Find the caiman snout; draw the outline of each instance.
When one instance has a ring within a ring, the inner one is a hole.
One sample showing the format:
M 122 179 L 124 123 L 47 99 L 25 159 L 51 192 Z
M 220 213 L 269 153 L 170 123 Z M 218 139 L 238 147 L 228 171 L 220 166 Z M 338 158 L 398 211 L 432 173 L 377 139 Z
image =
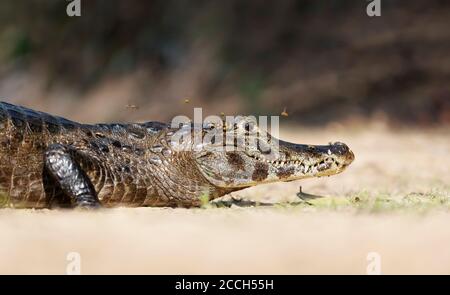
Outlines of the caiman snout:
M 354 159 L 355 158 L 353 153 L 346 144 L 345 144 L 341 142 L 336 142 L 331 145 L 331 153 L 337 155 L 346 157 L 345 158 L 345 164 L 350 164 Z

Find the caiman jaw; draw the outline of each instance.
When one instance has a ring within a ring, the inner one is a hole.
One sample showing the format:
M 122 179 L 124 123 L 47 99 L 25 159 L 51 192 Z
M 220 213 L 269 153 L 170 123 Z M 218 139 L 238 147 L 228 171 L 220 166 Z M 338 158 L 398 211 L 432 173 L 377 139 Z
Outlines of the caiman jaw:
M 252 175 L 256 175 L 260 176 L 253 180 L 255 185 L 257 181 L 263 182 L 286 181 L 291 181 L 304 178 L 328 176 L 340 173 L 354 160 L 354 154 L 345 144 L 338 142 L 328 145 L 303 145 L 280 141 L 279 144 L 280 150 L 278 159 L 270 159 L 262 154 L 255 154 L 250 157 L 255 158 L 255 167 Z

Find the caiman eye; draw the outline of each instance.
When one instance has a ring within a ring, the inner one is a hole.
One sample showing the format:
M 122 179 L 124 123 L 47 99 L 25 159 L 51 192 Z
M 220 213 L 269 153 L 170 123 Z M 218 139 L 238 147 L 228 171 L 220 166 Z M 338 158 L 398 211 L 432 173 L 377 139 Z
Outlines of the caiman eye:
M 204 124 L 203 127 L 206 131 L 210 131 L 217 128 L 216 124 L 212 122 L 208 122 Z

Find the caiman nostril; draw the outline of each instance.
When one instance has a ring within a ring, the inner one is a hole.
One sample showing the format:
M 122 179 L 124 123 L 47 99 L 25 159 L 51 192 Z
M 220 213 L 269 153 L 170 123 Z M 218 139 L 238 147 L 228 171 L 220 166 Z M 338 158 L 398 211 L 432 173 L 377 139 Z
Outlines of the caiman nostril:
M 351 151 L 349 151 L 349 153 L 347 157 L 347 162 L 350 163 L 355 159 L 354 153 Z

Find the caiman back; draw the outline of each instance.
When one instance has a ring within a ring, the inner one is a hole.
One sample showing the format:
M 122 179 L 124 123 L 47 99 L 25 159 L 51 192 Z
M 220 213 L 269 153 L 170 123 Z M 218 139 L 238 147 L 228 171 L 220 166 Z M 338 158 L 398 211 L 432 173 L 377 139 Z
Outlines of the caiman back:
M 164 140 L 164 131 L 168 128 L 164 123 L 150 122 L 139 124 L 98 124 L 94 125 L 82 124 L 58 117 L 0 101 L 0 193 L 3 206 L 42 208 L 56 206 L 70 206 L 70 201 L 46 170 L 44 163 L 44 153 L 49 145 L 56 143 L 71 147 L 81 169 L 91 181 L 102 206 L 165 206 L 178 205 L 185 200 L 173 200 L 163 192 L 168 179 L 158 179 L 158 173 L 151 169 L 151 161 L 164 161 L 164 157 L 152 158 L 151 152 L 163 153 L 163 147 L 157 144 Z M 193 200 L 186 200 L 186 205 L 190 204 Z M 152 185 L 159 182 L 161 186 Z

